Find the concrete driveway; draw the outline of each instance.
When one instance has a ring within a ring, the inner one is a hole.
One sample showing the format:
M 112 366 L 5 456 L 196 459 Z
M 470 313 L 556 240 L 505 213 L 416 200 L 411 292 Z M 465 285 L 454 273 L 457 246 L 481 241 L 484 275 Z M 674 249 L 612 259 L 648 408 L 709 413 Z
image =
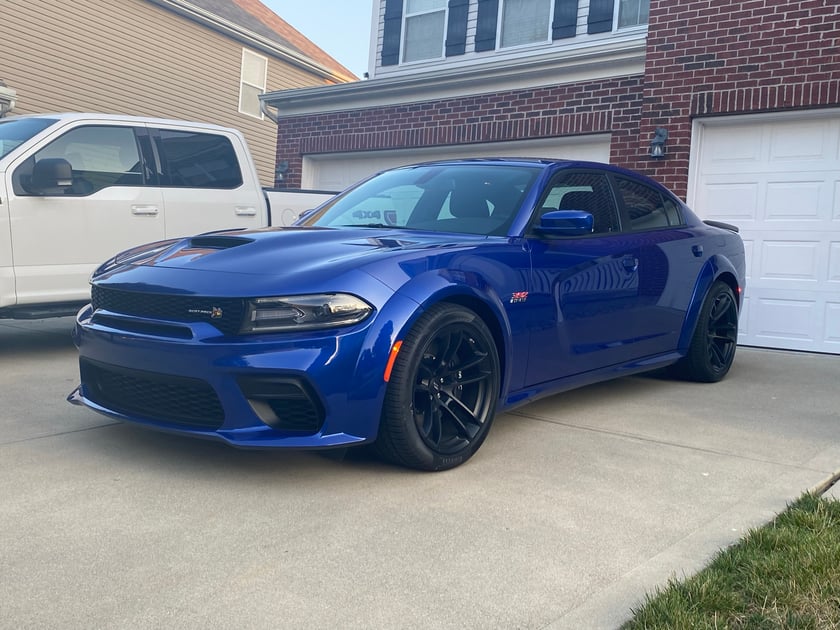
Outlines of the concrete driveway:
M 38 322 L 0 321 L 0 628 L 457 628 L 506 629 L 615 628 L 654 587 L 702 567 L 718 549 L 739 539 L 749 527 L 763 524 L 804 491 L 824 484 L 840 467 L 840 357 L 741 349 L 728 379 L 714 386 L 640 377 L 628 378 L 553 397 L 499 417 L 486 443 L 470 463 L 447 473 L 418 473 L 389 466 L 352 452 L 343 460 L 310 453 L 236 451 L 217 444 L 167 436 L 116 423 L 64 401 L 78 380 L 68 318 Z

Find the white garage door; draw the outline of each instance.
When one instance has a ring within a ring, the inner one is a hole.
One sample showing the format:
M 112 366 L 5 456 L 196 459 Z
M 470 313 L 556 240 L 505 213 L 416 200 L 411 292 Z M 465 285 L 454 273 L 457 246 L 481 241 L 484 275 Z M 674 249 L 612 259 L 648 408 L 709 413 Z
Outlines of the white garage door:
M 747 253 L 748 272 L 745 310 L 742 316 L 741 344 L 840 354 L 840 110 L 824 110 L 770 117 L 744 116 L 703 120 L 695 122 L 689 202 L 702 218 L 727 221 L 740 227 Z
M 383 169 L 424 161 L 465 157 L 547 157 L 609 162 L 610 152 L 610 136 L 602 134 L 572 138 L 557 138 L 525 141 L 439 147 L 393 151 L 382 151 L 359 153 L 329 154 L 305 157 L 303 163 L 302 188 L 339 191 L 356 182 Z

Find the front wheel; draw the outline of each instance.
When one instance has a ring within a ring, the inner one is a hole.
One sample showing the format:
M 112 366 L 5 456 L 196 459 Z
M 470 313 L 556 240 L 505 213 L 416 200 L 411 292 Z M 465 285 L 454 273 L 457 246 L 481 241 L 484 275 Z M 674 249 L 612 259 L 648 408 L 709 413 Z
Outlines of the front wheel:
M 699 382 L 716 382 L 721 380 L 728 372 L 732 364 L 736 350 L 738 327 L 738 308 L 736 299 L 730 287 L 722 281 L 716 281 L 707 294 L 703 304 L 687 355 L 676 365 L 679 376 Z
M 376 448 L 385 459 L 404 466 L 425 470 L 443 470 L 453 468 L 470 458 L 478 449 L 486 437 L 494 418 L 500 383 L 498 352 L 491 333 L 483 321 L 471 310 L 452 304 L 437 304 L 423 314 L 405 338 L 394 364 L 387 389 Z

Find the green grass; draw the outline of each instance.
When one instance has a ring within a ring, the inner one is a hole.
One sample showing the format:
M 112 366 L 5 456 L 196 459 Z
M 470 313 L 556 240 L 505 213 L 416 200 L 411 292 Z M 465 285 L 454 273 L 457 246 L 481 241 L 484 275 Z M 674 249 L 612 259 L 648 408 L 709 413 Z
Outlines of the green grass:
M 684 580 L 671 580 L 666 587 L 647 597 L 645 603 L 634 611 L 634 618 L 622 627 L 626 630 L 667 628 L 672 629 L 840 629 L 840 501 L 824 499 L 806 493 L 763 528 L 751 530 L 740 542 L 718 554 L 709 566 L 696 575 Z

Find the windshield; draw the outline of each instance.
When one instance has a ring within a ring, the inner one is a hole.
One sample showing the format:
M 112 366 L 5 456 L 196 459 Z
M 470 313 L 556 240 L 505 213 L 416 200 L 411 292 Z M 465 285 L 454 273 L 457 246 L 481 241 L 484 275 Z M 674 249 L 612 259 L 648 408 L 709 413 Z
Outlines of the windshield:
M 5 156 L 18 146 L 37 134 L 44 129 L 57 122 L 56 119 L 42 118 L 39 117 L 35 118 L 13 118 L 4 120 L 0 120 L 0 158 Z
M 512 223 L 523 200 L 542 169 L 538 166 L 483 163 L 457 163 L 453 164 L 429 164 L 386 171 L 362 183 L 341 196 L 301 223 L 302 225 L 326 227 L 382 227 L 464 233 L 480 235 L 504 235 Z

